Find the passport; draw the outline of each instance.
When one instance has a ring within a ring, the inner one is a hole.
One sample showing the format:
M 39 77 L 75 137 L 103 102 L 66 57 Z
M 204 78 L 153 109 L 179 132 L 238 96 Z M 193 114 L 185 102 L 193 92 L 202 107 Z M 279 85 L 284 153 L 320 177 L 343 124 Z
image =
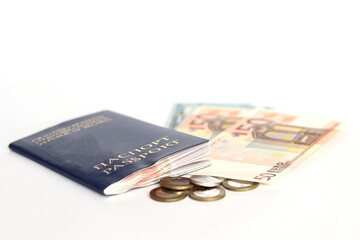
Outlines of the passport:
M 134 188 L 146 186 L 156 182 L 163 177 L 180 175 L 201 169 L 211 164 L 208 156 L 210 149 L 208 140 L 175 131 L 170 129 L 155 125 L 120 114 L 110 111 L 99 112 L 64 122 L 9 144 L 10 149 L 76 181 L 104 195 L 120 194 Z

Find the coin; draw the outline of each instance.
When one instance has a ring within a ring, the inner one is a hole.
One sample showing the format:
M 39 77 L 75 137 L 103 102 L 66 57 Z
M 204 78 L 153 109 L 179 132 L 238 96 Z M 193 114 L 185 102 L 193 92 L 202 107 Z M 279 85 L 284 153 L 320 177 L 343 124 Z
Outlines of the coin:
M 220 186 L 223 180 L 223 179 L 215 177 L 210 176 L 194 175 L 190 177 L 190 181 L 194 184 L 198 186 L 205 187 L 215 187 Z
M 257 182 L 246 181 L 233 179 L 225 179 L 222 184 L 227 190 L 234 191 L 247 191 L 252 190 L 258 187 L 259 183 Z
M 197 187 L 189 190 L 189 197 L 195 200 L 200 201 L 214 201 L 219 200 L 225 197 L 225 191 L 224 189 L 220 187 L 206 188 L 201 188 Z
M 150 197 L 154 200 L 162 202 L 172 202 L 179 201 L 183 199 L 187 196 L 187 191 L 185 190 L 182 191 L 168 190 L 161 187 L 158 187 L 150 191 Z
M 189 178 L 181 177 L 166 177 L 162 179 L 161 178 L 160 185 L 164 188 L 174 190 L 186 190 L 191 188 L 190 181 L 190 179 Z

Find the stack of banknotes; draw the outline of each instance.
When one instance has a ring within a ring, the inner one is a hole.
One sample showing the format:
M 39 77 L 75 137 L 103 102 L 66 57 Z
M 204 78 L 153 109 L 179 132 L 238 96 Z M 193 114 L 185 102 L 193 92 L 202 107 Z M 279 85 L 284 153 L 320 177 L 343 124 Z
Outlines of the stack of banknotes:
M 206 175 L 264 183 L 271 183 L 292 170 L 309 156 L 339 130 L 339 122 L 320 117 L 281 112 L 267 108 L 261 108 L 248 105 L 192 104 L 175 104 L 167 122 L 167 127 L 185 133 L 208 139 L 210 139 L 212 165 L 193 173 L 197 175 Z

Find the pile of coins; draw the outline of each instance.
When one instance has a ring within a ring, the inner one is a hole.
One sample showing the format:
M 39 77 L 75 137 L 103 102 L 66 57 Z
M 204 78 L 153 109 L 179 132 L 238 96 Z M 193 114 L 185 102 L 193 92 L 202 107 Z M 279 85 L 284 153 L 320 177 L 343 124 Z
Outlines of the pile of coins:
M 194 175 L 189 178 L 183 177 L 166 177 L 161 179 L 160 183 L 161 187 L 158 187 L 150 191 L 150 197 L 154 200 L 162 202 L 172 202 L 179 201 L 187 197 L 187 194 L 191 198 L 198 201 L 215 201 L 224 198 L 226 194 L 225 190 L 221 186 L 221 185 L 226 189 L 232 191 L 248 191 L 256 188 L 260 183 L 239 180 L 231 179 L 226 179 L 218 177 L 208 176 Z

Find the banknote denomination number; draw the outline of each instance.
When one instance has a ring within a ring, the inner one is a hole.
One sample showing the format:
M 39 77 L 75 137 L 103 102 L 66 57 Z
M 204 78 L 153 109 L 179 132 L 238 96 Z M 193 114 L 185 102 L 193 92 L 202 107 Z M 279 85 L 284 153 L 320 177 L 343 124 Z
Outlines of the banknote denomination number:
M 276 176 L 277 175 L 273 172 L 280 173 L 284 170 L 283 165 L 284 167 L 284 163 L 282 162 L 278 162 L 277 164 L 270 169 L 265 173 L 262 173 L 257 176 L 254 177 L 254 179 L 261 180 L 263 180 L 265 177 L 268 182 L 271 178 Z
M 235 129 L 234 133 L 238 133 L 236 134 L 242 133 L 246 134 L 252 132 L 265 132 L 268 128 L 269 125 L 272 124 L 272 121 L 270 120 L 258 118 L 250 118 L 252 119 L 248 119 L 247 122 L 240 125 Z
M 263 180 L 263 178 L 267 178 L 267 180 L 268 182 L 271 178 L 276 176 L 276 174 L 270 173 L 261 173 L 263 174 L 259 174 L 259 175 L 254 177 L 254 179 L 261 180 Z

